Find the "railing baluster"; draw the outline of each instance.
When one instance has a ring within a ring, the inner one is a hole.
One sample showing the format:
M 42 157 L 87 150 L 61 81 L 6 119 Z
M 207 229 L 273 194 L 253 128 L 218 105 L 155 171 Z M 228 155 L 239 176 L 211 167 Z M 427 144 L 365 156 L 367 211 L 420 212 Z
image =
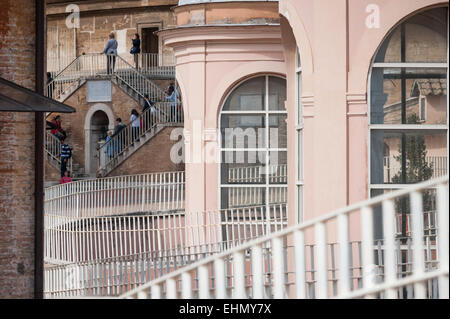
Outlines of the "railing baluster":
M 393 221 L 395 220 L 395 209 L 394 204 L 392 200 L 386 200 L 382 202 L 383 216 L 383 221 L 384 243 L 384 282 L 395 282 L 397 275 L 397 268 L 395 256 L 395 229 Z M 386 291 L 386 297 L 389 299 L 397 299 L 397 294 L 396 290 L 392 288 L 388 288 Z
M 244 266 L 245 268 L 244 261 L 244 252 L 240 251 L 233 254 L 233 299 L 242 299 L 246 298 L 245 287 L 245 273 Z
M 423 274 L 425 270 L 424 249 L 423 240 L 424 236 L 423 231 L 423 209 L 422 196 L 419 192 L 415 192 L 410 195 L 412 224 L 413 252 L 413 274 L 419 276 Z M 415 298 L 420 299 L 426 299 L 426 288 L 424 282 L 419 282 L 414 285 Z
M 439 223 L 437 236 L 438 238 L 438 257 L 439 263 L 441 270 L 446 271 L 448 275 L 442 275 L 438 278 L 439 290 L 439 299 L 449 299 L 449 280 L 448 276 L 449 266 L 449 197 L 448 183 L 447 185 L 439 185 L 436 191 L 437 205 L 437 219 Z
M 328 297 L 328 265 L 327 256 L 326 233 L 326 226 L 323 222 L 318 222 L 315 227 L 316 252 L 317 256 L 317 298 L 324 299 Z

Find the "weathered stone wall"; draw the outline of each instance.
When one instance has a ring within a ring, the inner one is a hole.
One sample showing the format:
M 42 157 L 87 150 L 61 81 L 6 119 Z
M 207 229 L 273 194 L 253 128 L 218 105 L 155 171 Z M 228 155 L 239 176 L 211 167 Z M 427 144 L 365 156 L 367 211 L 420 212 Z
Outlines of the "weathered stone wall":
M 161 29 L 167 28 L 175 25 L 176 23 L 174 15 L 170 8 L 174 5 L 174 0 L 167 0 L 155 2 L 156 1 L 130 1 L 130 5 L 126 7 L 123 3 L 115 1 L 104 1 L 101 5 L 93 3 L 88 5 L 80 4 L 80 28 L 76 30 L 76 55 L 102 52 L 108 39 L 108 36 L 111 31 L 115 32 L 119 45 L 118 50 L 118 54 L 132 63 L 133 59 L 129 52 L 132 45 L 131 40 L 134 33 L 139 32 L 142 37 L 141 29 L 148 27 L 157 27 Z M 57 5 L 49 6 L 47 10 L 48 28 L 58 26 L 62 29 L 67 29 L 66 22 L 67 12 L 66 14 L 64 5 Z M 168 48 L 162 48 L 162 42 L 159 41 L 160 53 L 167 53 L 172 51 Z
M 32 298 L 34 293 L 34 177 L 35 172 L 34 163 L 34 113 L 0 112 L 0 298 Z M 6 79 L 31 89 L 35 87 L 35 11 L 34 1 L 26 0 L 1 0 L 0 5 L 0 76 Z

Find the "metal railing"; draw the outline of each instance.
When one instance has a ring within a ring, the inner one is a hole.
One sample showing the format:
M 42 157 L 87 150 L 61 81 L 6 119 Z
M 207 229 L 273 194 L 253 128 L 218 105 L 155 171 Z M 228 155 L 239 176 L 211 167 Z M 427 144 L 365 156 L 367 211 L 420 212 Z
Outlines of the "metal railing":
M 72 92 L 81 85 L 86 78 L 101 76 L 114 76 L 133 90 L 142 98 L 146 94 L 154 101 L 165 101 L 165 95 L 164 91 L 121 57 L 117 56 L 100 54 L 85 54 L 78 57 L 74 60 L 64 69 L 59 73 L 55 77 L 47 86 L 47 96 L 59 101 L 64 100 Z
M 130 213 L 148 211 L 162 211 L 184 209 L 184 192 L 185 176 L 183 171 L 176 172 L 154 173 L 83 180 L 50 187 L 45 189 L 44 207 L 46 216 L 52 216 L 63 218 L 80 218 L 119 215 Z
M 140 61 L 139 66 L 139 71 L 150 74 L 157 77 L 171 78 L 175 79 L 175 63 L 176 65 L 175 57 L 173 53 L 169 54 L 168 53 L 164 54 L 148 53 L 141 53 L 139 56 Z
M 184 117 L 183 110 L 180 103 L 174 102 L 156 102 L 154 108 L 150 108 L 140 114 L 134 123 L 130 123 L 108 141 L 102 145 L 100 147 L 98 151 L 99 167 L 99 171 L 105 170 L 107 171 L 119 164 L 118 158 L 126 153 L 129 149 L 131 147 L 142 140 L 147 140 L 146 134 L 154 132 L 159 124 L 175 124 L 184 122 Z
M 84 218 L 71 222 L 53 224 L 46 229 L 47 246 L 59 260 L 65 260 L 75 263 L 48 268 L 45 272 L 45 297 L 92 296 L 118 295 L 125 292 L 152 279 L 156 279 L 193 262 L 239 245 L 247 241 L 285 228 L 287 224 L 287 204 L 277 205 L 192 213 L 154 213 L 137 216 L 127 216 Z
M 45 148 L 47 155 L 51 160 L 54 164 L 58 166 L 56 168 L 60 169 L 61 163 L 61 143 L 59 139 L 48 131 L 46 131 L 45 138 Z M 67 164 L 67 168 L 72 175 L 73 173 L 73 162 L 72 157 L 70 157 Z
M 448 274 L 449 270 L 449 253 L 448 176 L 411 186 L 406 189 L 387 194 L 338 210 L 315 219 L 248 242 L 221 253 L 203 259 L 193 264 L 172 272 L 120 296 L 124 298 L 185 298 L 251 298 L 255 299 L 268 298 L 307 298 L 307 284 L 308 278 L 306 271 L 310 259 L 305 252 L 305 245 L 312 245 L 314 249 L 314 298 L 427 298 L 432 297 L 449 298 Z M 396 221 L 395 212 L 395 200 L 406 197 L 410 202 L 412 222 L 411 236 L 412 270 L 409 274 L 403 271 L 403 265 L 397 261 L 405 259 L 396 245 L 395 230 Z M 431 188 L 436 188 L 438 230 L 434 240 L 437 244 L 436 259 L 431 269 L 427 269 L 425 254 L 423 219 L 423 197 L 420 193 Z M 355 252 L 350 249 L 350 236 L 361 238 L 360 260 L 361 285 L 355 283 L 351 270 L 350 257 L 354 261 Z M 334 292 L 329 281 L 331 261 L 327 248 L 329 243 L 337 243 L 338 247 L 335 258 L 338 264 L 338 276 L 334 279 L 338 288 Z M 381 212 L 383 236 L 376 243 L 374 239 L 374 211 Z M 382 241 L 382 255 L 380 260 L 375 253 L 377 244 Z M 431 286 L 437 293 L 430 291 L 430 281 L 435 284 Z

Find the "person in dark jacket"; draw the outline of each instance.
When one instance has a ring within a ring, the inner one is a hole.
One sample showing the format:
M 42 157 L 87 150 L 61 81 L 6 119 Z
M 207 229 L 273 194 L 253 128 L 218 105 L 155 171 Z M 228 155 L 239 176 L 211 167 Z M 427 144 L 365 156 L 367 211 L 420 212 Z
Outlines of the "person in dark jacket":
M 139 55 L 141 51 L 140 46 L 140 41 L 139 34 L 137 33 L 135 33 L 132 39 L 132 47 L 130 51 L 131 54 L 133 54 L 136 67 L 137 71 L 138 69 L 138 65 Z
M 67 166 L 68 162 L 72 155 L 72 153 L 71 149 L 69 145 L 65 143 L 65 139 L 63 137 L 61 140 L 61 152 L 60 156 L 61 164 L 61 177 L 63 177 L 66 170 L 67 170 Z
M 123 148 L 123 146 L 126 140 L 126 131 L 124 131 L 124 133 L 117 137 L 115 141 L 113 147 L 115 151 L 117 148 L 118 154 L 120 154 Z M 117 136 L 122 130 L 126 128 L 125 124 L 123 123 L 121 118 L 117 118 L 116 121 L 116 125 L 114 129 L 113 137 Z M 117 146 L 116 144 L 117 142 Z
M 116 39 L 115 41 L 115 35 L 112 31 L 109 35 L 109 39 L 105 46 L 104 51 L 103 49 L 102 54 L 106 54 L 107 56 L 107 73 L 111 75 L 114 71 L 115 64 L 117 53 L 118 43 Z

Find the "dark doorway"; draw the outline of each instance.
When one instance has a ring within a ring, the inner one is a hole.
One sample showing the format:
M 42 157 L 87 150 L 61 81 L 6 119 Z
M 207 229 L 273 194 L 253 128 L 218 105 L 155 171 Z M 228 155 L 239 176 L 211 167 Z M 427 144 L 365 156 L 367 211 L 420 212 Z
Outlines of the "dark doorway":
M 145 53 L 159 53 L 159 44 L 158 37 L 153 33 L 159 30 L 159 28 L 157 27 L 153 27 L 151 28 L 143 28 L 142 31 L 142 52 Z

